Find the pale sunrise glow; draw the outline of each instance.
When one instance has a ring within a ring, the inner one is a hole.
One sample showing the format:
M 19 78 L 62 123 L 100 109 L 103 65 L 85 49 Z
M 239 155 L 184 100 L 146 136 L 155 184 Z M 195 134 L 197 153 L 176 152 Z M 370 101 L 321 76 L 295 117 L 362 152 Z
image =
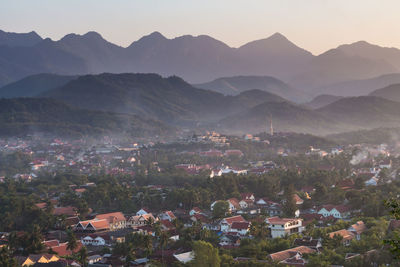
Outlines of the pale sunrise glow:
M 111 42 L 124 46 L 156 30 L 170 38 L 187 34 L 196 35 L 207 34 L 232 46 L 236 47 L 253 40 L 265 38 L 276 32 L 282 33 L 297 45 L 317 54 L 342 44 L 363 40 L 383 46 L 400 47 L 400 37 L 398 33 L 400 2 L 396 0 L 379 1 L 375 0 L 338 0 L 332 1 L 310 0 L 305 1 L 285 0 L 206 0 L 199 1 L 177 0 L 148 0 L 144 1 L 130 0 L 75 0 L 65 1 L 43 0 L 2 0 L 0 4 L 0 25 L 3 30 L 17 32 L 37 31 L 44 38 L 49 37 L 56 40 L 71 32 L 82 34 L 92 30 L 101 33 L 103 37 Z

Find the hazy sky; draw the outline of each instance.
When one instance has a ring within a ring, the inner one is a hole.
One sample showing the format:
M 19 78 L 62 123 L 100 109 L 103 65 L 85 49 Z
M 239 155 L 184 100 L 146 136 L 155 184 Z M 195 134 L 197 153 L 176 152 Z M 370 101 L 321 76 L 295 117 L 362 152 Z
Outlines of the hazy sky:
M 158 31 L 170 38 L 186 34 L 198 35 L 207 34 L 232 46 L 236 47 L 252 40 L 265 38 L 276 32 L 280 32 L 298 45 L 316 54 L 343 43 L 365 40 L 378 45 L 400 47 L 400 0 L 394 0 L 140 0 L 0 0 L 0 30 L 19 32 L 37 31 L 41 36 L 58 40 L 64 35 L 72 32 L 82 34 L 92 30 L 101 33 L 105 39 L 117 44 L 125 46 L 144 35 Z

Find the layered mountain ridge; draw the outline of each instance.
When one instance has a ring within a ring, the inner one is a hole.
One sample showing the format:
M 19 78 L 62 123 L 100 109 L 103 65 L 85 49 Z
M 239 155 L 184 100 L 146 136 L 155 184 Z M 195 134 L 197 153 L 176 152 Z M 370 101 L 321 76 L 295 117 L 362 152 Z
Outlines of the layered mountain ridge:
M 304 49 L 297 46 L 281 34 L 277 33 L 267 38 L 253 41 L 236 48 L 231 47 L 220 41 L 206 35 L 194 36 L 186 35 L 170 39 L 157 32 L 143 37 L 124 48 L 109 42 L 96 32 L 89 32 L 83 35 L 69 34 L 57 41 L 36 37 L 35 33 L 23 34 L 17 38 L 14 33 L 0 32 L 0 86 L 12 82 L 30 75 L 42 73 L 52 73 L 66 75 L 96 74 L 105 72 L 116 73 L 128 72 L 155 73 L 165 76 L 177 75 L 192 83 L 202 83 L 223 77 L 240 76 L 270 76 L 283 81 L 291 87 L 316 95 L 324 93 L 323 88 L 329 85 L 350 80 L 371 78 L 400 71 L 400 50 L 395 48 L 386 48 L 363 42 L 340 46 L 316 56 Z M 263 89 L 261 88 L 245 88 L 249 89 Z M 21 43 L 27 43 L 24 47 Z

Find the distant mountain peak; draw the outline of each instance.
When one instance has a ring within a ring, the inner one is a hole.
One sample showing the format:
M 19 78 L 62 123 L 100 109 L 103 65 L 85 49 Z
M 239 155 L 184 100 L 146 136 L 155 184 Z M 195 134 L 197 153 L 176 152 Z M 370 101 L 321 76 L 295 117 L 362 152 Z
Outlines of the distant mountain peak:
M 87 32 L 87 33 L 83 35 L 83 37 L 94 38 L 98 38 L 103 39 L 103 37 L 98 32 L 92 31 L 91 31 Z
M 356 49 L 356 48 L 360 49 L 365 48 L 369 48 L 373 47 L 380 48 L 380 46 L 372 44 L 364 40 L 362 40 L 348 44 L 344 44 L 337 47 L 337 49 L 342 50 L 346 50 L 348 48 Z
M 141 46 L 148 46 L 146 45 L 151 44 L 149 45 L 160 42 L 165 40 L 169 40 L 166 37 L 159 32 L 157 31 L 155 31 L 148 35 L 146 35 L 140 38 L 139 40 L 135 41 L 128 46 L 128 48 L 132 48 L 138 45 Z
M 362 40 L 352 43 L 352 45 L 372 45 L 372 44 L 364 40 Z
M 41 40 L 42 38 L 36 31 L 32 31 L 27 34 L 37 37 L 39 37 Z
M 289 41 L 284 35 L 278 32 L 275 33 L 266 39 L 272 40 L 276 40 Z
M 39 43 L 43 40 L 41 36 L 39 35 L 34 31 L 28 32 L 29 33 L 24 33 L 6 32 L 2 30 L 0 30 L 0 45 L 17 46 L 22 46 L 27 47 L 35 45 Z
M 268 37 L 263 39 L 253 41 L 245 44 L 238 49 L 241 50 L 246 50 L 259 53 L 262 52 L 286 54 L 290 51 L 307 56 L 313 55 L 308 51 L 298 46 L 292 42 L 286 37 L 278 32 Z
M 141 38 L 142 40 L 143 38 L 150 39 L 154 39 L 152 40 L 159 39 L 167 39 L 164 35 L 157 31 L 155 31 L 150 34 Z
M 73 33 L 65 35 L 60 41 L 71 40 L 79 39 L 92 40 L 104 40 L 104 38 L 98 33 L 94 31 L 90 31 L 82 35 L 77 34 Z

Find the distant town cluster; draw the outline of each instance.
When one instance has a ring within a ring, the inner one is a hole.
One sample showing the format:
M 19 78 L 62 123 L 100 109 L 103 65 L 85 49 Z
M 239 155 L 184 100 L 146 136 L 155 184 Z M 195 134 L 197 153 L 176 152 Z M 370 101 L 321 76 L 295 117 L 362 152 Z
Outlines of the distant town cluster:
M 56 266 L 172 266 L 203 266 L 205 260 L 225 266 L 318 266 L 324 259 L 338 263 L 343 266 L 364 266 L 368 261 L 378 265 L 393 261 L 389 243 L 382 246 L 382 240 L 388 240 L 400 230 L 400 219 L 390 215 L 390 206 L 383 203 L 400 195 L 398 144 L 333 144 L 329 141 L 305 134 L 271 132 L 257 135 L 229 136 L 211 132 L 183 135 L 172 141 L 149 142 L 105 137 L 98 139 L 72 139 L 34 136 L 0 139 L 0 196 L 2 217 L 0 223 L 2 253 L 10 253 L 17 266 L 39 266 L 50 263 Z

